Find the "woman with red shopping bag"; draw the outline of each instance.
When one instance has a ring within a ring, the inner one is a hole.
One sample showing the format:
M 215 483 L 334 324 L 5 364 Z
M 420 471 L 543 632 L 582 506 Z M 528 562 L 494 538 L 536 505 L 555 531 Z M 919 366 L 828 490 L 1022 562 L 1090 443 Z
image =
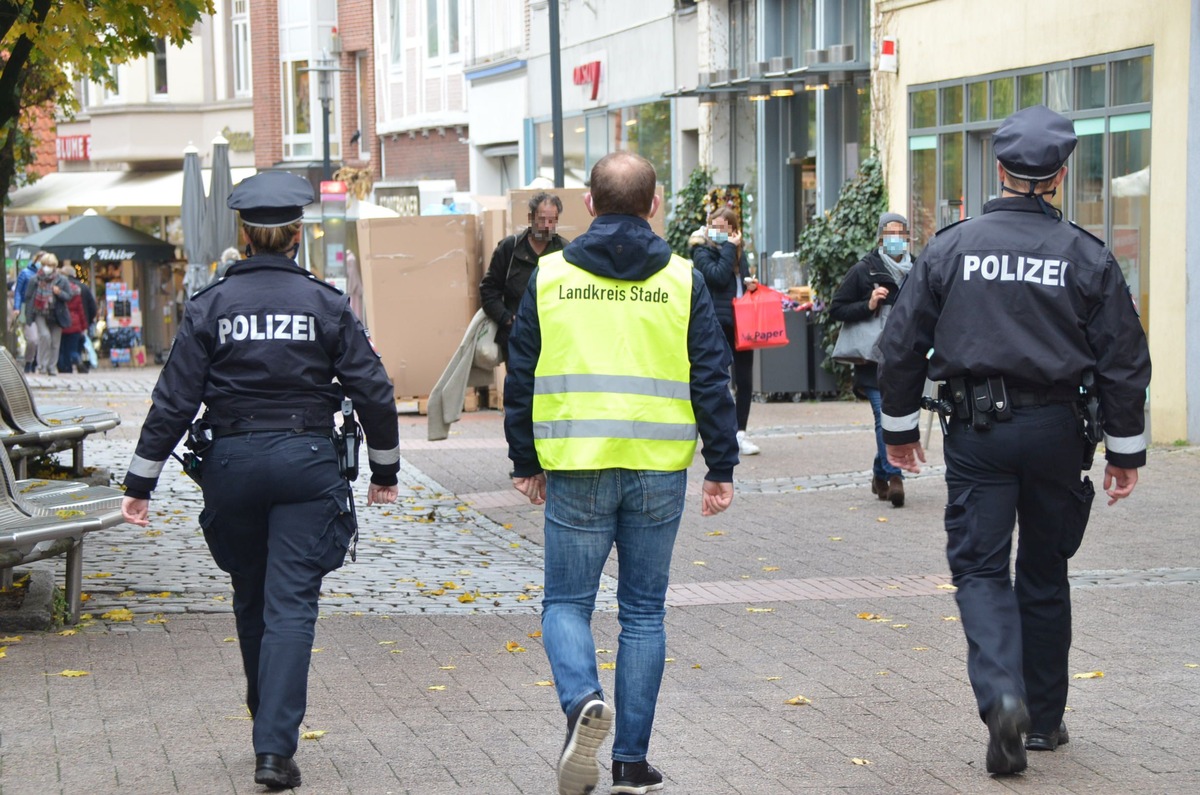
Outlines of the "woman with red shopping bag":
M 709 215 L 707 226 L 693 233 L 689 241 L 693 263 L 703 276 L 712 298 L 715 312 L 733 354 L 733 383 L 735 392 L 739 450 L 745 456 L 759 454 L 760 448 L 747 438 L 746 431 L 752 396 L 753 350 L 738 350 L 736 343 L 733 301 L 747 292 L 758 290 L 758 282 L 750 273 L 742 245 L 742 237 L 738 216 L 730 207 L 721 207 Z

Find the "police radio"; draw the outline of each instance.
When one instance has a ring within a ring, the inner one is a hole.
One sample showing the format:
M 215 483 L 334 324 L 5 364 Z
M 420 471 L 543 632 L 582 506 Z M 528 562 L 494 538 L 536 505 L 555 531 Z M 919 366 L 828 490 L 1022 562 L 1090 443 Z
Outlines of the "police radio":
M 359 448 L 363 437 L 361 428 L 354 417 L 352 399 L 344 398 L 341 406 L 342 426 L 334 431 L 334 439 L 337 450 L 340 474 L 350 482 L 357 480 L 359 469 Z

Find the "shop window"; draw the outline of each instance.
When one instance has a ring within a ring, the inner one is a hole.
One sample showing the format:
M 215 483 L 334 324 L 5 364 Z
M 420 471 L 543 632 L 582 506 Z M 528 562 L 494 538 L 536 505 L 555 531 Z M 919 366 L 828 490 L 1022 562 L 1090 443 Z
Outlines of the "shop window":
M 964 102 L 963 96 L 964 86 L 958 85 L 941 89 L 941 124 L 959 124 L 963 122 Z
M 577 187 L 586 185 L 585 156 L 586 127 L 582 116 L 563 118 L 564 140 L 564 182 L 567 187 Z M 553 135 L 550 122 L 543 122 L 535 125 L 535 133 L 537 144 L 537 175 L 554 179 Z
M 941 168 L 941 186 L 938 223 L 938 229 L 966 218 L 965 206 L 965 197 L 963 188 L 964 158 L 963 133 L 953 133 L 940 136 Z
M 630 151 L 643 156 L 654 165 L 659 182 L 664 185 L 664 196 L 671 196 L 671 145 L 670 128 L 671 124 L 670 103 L 668 99 L 617 110 L 610 113 L 610 129 L 613 151 Z
M 991 118 L 995 120 L 1001 120 L 1012 114 L 1014 110 L 1014 79 L 1010 77 L 991 80 Z
M 1076 90 L 1075 95 L 1076 100 L 1075 105 L 1076 109 L 1083 110 L 1102 108 L 1105 106 L 1105 78 L 1106 68 L 1105 64 L 1101 63 L 1075 68 L 1075 75 Z
M 937 125 L 937 90 L 927 90 L 910 93 L 911 121 L 910 127 L 919 128 L 933 127 Z
M 1110 117 L 1110 159 L 1111 233 L 1109 246 L 1117 260 L 1139 306 L 1147 306 L 1149 286 L 1147 280 L 1149 270 L 1142 264 L 1148 261 L 1150 224 L 1150 113 Z
M 1039 72 L 1031 75 L 1023 75 L 1017 78 L 1018 86 L 1018 108 L 1021 109 L 1037 105 L 1044 104 L 1044 86 L 1045 80 L 1044 73 Z
M 988 120 L 988 84 L 984 81 L 968 84 L 967 88 L 968 96 L 968 121 L 974 122 Z
M 1046 74 L 1046 104 L 1050 109 L 1064 114 L 1071 109 L 1070 71 L 1066 69 L 1050 70 Z
M 919 251 L 932 238 L 938 227 L 937 220 L 937 170 L 938 164 L 937 135 L 910 137 L 910 171 L 912 182 L 911 205 L 909 215 L 912 231 L 913 249 Z
M 1151 58 L 1147 55 L 1135 58 L 1112 62 L 1112 105 L 1123 105 L 1150 102 Z
M 154 94 L 159 96 L 168 94 L 167 45 L 164 38 L 156 38 L 153 58 L 154 70 Z

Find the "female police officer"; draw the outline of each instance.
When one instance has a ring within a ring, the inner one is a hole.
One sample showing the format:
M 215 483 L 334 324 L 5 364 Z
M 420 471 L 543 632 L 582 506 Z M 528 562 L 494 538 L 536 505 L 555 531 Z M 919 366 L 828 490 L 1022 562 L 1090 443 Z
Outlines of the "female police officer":
M 293 259 L 299 247 L 303 207 L 313 201 L 313 190 L 304 178 L 284 172 L 265 172 L 242 181 L 229 196 L 228 207 L 239 211 L 248 257 L 232 266 L 226 276 L 192 297 L 160 378 L 125 481 L 124 518 L 135 525 L 147 525 L 149 497 L 170 454 L 204 404 L 203 433 L 212 440 L 197 469 L 206 504 L 199 519 L 215 563 L 232 577 L 236 623 L 247 681 L 247 705 L 254 719 L 255 781 L 276 789 L 300 785 L 301 775 L 293 758 L 306 705 L 307 678 L 322 576 L 341 566 L 355 530 L 349 484 L 342 476 L 331 436 L 335 411 L 344 396 L 352 399 L 366 434 L 371 475 L 367 505 L 396 500 L 399 463 L 398 428 L 391 383 L 347 297 L 300 268 Z

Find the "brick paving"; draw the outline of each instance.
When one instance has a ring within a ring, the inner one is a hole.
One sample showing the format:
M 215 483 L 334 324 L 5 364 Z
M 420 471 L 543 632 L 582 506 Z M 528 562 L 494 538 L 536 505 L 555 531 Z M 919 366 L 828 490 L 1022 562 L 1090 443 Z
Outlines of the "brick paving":
M 668 660 L 651 753 L 675 795 L 721 793 L 1192 793 L 1200 790 L 1200 764 L 1191 752 L 1200 726 L 1200 621 L 1195 607 L 1200 574 L 1193 519 L 1200 511 L 1200 452 L 1191 448 L 1153 450 L 1134 497 L 1110 509 L 1099 502 L 1070 574 L 1075 587 L 1072 673 L 1100 675 L 1072 680 L 1068 716 L 1073 741 L 1055 753 L 1034 755 L 1025 776 L 992 780 L 982 771 L 986 731 L 975 715 L 965 667 L 965 646 L 945 566 L 940 519 L 944 495 L 938 432 L 930 442 L 928 470 L 907 482 L 908 505 L 897 510 L 867 489 L 872 439 L 869 408 L 863 403 L 754 404 L 750 431 L 764 451 L 738 468 L 737 498 L 729 512 L 708 520 L 698 516 L 700 466 L 689 471 L 689 502 L 676 545 L 668 612 Z M 466 414 L 445 442 L 427 443 L 423 416 L 402 415 L 402 503 L 368 509 L 360 498 L 360 558 L 326 580 L 310 681 L 310 706 L 303 729 L 326 734 L 301 743 L 302 793 L 550 793 L 563 727 L 538 633 L 542 511 L 512 496 L 499 413 Z M 200 492 L 182 476 L 171 474 L 155 497 L 151 529 L 123 527 L 88 537 L 84 572 L 92 618 L 70 635 L 31 633 L 0 644 L 0 793 L 257 793 L 227 581 L 212 564 L 196 524 Z M 88 446 L 88 462 L 123 474 L 157 371 L 126 369 L 32 379 L 39 402 L 106 406 L 120 410 L 126 423 Z M 598 661 L 616 663 L 615 566 L 610 563 L 595 622 Z M 98 618 L 116 606 L 134 612 L 131 623 Z M 62 577 L 62 560 L 39 563 Z M 614 671 L 600 670 L 610 690 Z

